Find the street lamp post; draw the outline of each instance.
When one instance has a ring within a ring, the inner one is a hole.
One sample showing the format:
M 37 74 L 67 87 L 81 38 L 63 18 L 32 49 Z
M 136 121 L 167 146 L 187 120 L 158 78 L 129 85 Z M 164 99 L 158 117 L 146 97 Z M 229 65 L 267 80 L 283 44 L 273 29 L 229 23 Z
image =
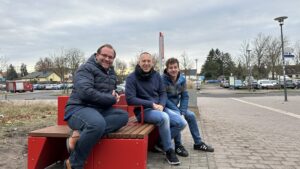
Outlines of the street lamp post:
M 283 36 L 283 32 L 282 27 L 284 23 L 284 19 L 286 19 L 289 17 L 285 16 L 280 16 L 282 17 L 278 17 L 273 20 L 278 21 L 281 29 L 281 40 L 282 54 L 283 70 L 284 87 L 284 91 L 285 101 L 287 101 L 287 95 L 286 84 L 285 69 L 285 65 L 284 50 L 284 45 Z
M 246 50 L 246 51 L 248 55 L 248 63 L 249 61 L 248 66 L 249 71 L 248 74 L 249 72 L 248 77 L 248 84 L 250 88 L 249 89 L 250 92 L 252 90 L 252 86 L 251 71 L 251 67 L 250 58 L 250 54 L 251 50 L 249 49 Z
M 196 81 L 198 81 L 197 72 L 197 66 L 198 68 L 197 63 L 198 59 L 195 59 L 196 65 Z

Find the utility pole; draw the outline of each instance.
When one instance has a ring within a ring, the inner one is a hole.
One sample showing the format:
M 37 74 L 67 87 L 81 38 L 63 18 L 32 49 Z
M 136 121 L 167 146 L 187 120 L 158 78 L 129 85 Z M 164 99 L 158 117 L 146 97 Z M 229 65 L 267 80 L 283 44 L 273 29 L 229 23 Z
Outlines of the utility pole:
M 198 81 L 197 70 L 198 70 L 197 66 L 198 68 L 197 63 L 198 59 L 195 59 L 196 65 L 196 81 Z
M 284 87 L 284 92 L 285 100 L 283 101 L 287 101 L 287 95 L 286 84 L 285 69 L 285 65 L 284 50 L 284 45 L 283 36 L 283 32 L 282 27 L 284 23 L 284 19 L 286 19 L 289 17 L 285 16 L 280 16 L 282 17 L 278 17 L 274 19 L 274 20 L 279 22 L 281 30 L 281 38 L 282 56 L 283 67 L 283 71 Z
M 249 91 L 253 90 L 252 89 L 252 85 L 251 74 L 251 67 L 250 58 L 250 54 L 251 50 L 249 49 L 246 50 L 246 51 L 248 55 L 248 70 L 249 68 L 248 72 L 249 70 L 248 75 L 248 79 Z

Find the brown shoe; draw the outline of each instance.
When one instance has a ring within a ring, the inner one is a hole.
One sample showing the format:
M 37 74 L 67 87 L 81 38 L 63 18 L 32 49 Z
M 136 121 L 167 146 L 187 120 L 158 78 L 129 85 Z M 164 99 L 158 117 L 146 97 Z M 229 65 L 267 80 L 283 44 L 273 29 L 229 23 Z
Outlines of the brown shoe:
M 65 159 L 64 165 L 64 169 L 73 169 L 71 168 L 71 164 L 68 158 L 66 161 Z
M 71 135 L 70 133 L 71 136 L 67 138 L 66 143 L 67 150 L 69 153 L 74 150 L 76 143 L 80 137 L 80 132 L 79 134 L 78 130 L 71 131 Z

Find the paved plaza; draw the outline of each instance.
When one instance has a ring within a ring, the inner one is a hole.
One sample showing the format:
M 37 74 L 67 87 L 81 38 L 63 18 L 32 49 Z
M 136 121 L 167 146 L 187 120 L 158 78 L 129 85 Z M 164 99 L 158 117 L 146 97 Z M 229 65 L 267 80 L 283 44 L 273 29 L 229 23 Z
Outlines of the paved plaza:
M 199 109 L 198 121 L 201 128 L 202 136 L 206 143 L 212 145 L 215 149 L 215 153 L 209 153 L 196 151 L 192 149 L 193 144 L 191 135 L 187 127 L 183 132 L 184 146 L 188 149 L 190 156 L 186 158 L 180 156 L 181 165 L 177 166 L 170 166 L 165 160 L 164 155 L 150 152 L 148 162 L 148 169 L 167 169 L 171 168 L 182 169 L 237 169 L 241 168 L 246 169 L 256 168 L 261 169 L 300 169 L 300 96 L 296 94 L 288 97 L 288 102 L 284 102 L 284 95 L 264 95 L 236 97 L 233 95 L 230 97 L 207 97 L 201 96 L 201 93 L 206 91 L 199 91 L 196 104 Z

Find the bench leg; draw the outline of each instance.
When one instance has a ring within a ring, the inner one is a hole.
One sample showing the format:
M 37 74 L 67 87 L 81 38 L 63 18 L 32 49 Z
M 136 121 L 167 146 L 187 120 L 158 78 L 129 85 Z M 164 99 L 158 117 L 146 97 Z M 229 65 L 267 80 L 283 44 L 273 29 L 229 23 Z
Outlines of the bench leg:
M 67 153 L 65 143 L 65 138 L 55 138 L 37 137 L 33 137 L 29 136 L 28 139 L 28 169 L 37 169 L 44 168 L 58 161 L 62 161 L 67 158 Z
M 148 137 L 146 137 L 142 139 L 101 139 L 99 143 L 94 147 L 94 168 L 96 169 L 100 168 L 107 169 L 116 169 L 120 168 L 125 169 L 147 169 L 147 153 L 148 141 Z

